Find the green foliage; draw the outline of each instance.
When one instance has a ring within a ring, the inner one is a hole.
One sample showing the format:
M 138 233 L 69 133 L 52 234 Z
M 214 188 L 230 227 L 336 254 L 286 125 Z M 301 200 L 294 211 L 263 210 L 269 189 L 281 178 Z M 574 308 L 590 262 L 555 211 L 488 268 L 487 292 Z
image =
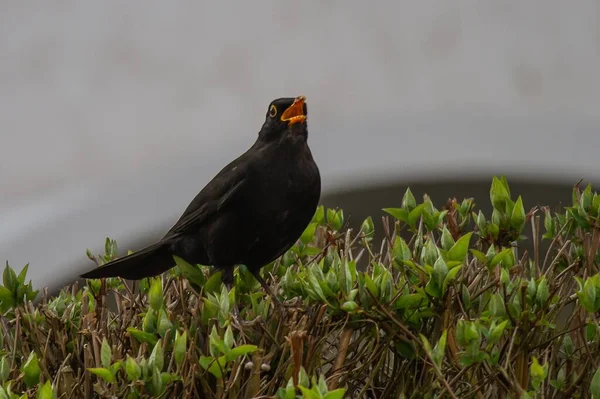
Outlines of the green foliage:
M 31 301 L 35 299 L 39 291 L 37 290 L 33 290 L 31 281 L 25 285 L 26 273 L 27 275 L 28 265 L 25 265 L 17 277 L 15 271 L 11 268 L 7 261 L 3 274 L 3 283 L 0 287 L 0 316 L 6 314 L 15 307 L 24 305 L 27 301 Z
M 504 176 L 492 179 L 489 199 L 494 209 L 489 215 L 476 208 L 474 199 L 452 200 L 437 208 L 427 195 L 420 202 L 408 188 L 397 208 L 387 208 L 384 229 L 377 230 L 372 218 L 364 219 L 358 231 L 346 231 L 343 210 L 320 207 L 296 244 L 279 259 L 263 268 L 263 274 L 281 301 L 288 303 L 285 310 L 274 309 L 273 302 L 243 265 L 234 272 L 235 288 L 228 292 L 220 272 L 176 258 L 177 267 L 161 276 L 142 280 L 132 288 L 121 279 L 89 280 L 82 289 L 76 284 L 33 305 L 37 293 L 26 280 L 27 266 L 17 275 L 7 264 L 0 289 L 0 398 L 115 397 L 131 398 L 154 397 L 257 397 L 338 399 L 344 397 L 467 398 L 600 397 L 600 373 L 596 359 L 600 357 L 600 251 L 600 196 L 589 187 L 573 189 L 573 204 L 555 212 L 547 207 L 525 208 L 523 197 L 513 195 Z M 104 255 L 87 255 L 100 265 L 117 257 L 117 243 L 107 238 Z

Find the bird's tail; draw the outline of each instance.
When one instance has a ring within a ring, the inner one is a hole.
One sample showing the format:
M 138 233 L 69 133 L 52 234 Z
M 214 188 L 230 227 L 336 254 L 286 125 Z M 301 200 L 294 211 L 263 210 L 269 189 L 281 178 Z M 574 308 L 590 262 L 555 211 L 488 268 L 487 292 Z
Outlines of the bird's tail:
M 82 275 L 80 277 L 89 279 L 111 277 L 122 277 L 126 279 L 137 280 L 147 277 L 158 275 L 175 266 L 175 263 L 170 250 L 170 243 L 160 242 L 126 256 L 115 260 Z

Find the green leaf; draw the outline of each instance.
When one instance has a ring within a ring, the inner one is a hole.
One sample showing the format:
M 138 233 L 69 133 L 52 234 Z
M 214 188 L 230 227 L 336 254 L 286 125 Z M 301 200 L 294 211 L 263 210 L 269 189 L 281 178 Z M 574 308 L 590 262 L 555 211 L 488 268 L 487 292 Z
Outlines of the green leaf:
M 532 363 L 530 367 L 530 373 L 533 379 L 536 380 L 541 381 L 545 379 L 546 378 L 547 370 L 540 364 L 535 356 L 533 356 L 532 359 Z
M 23 286 L 25 285 L 25 281 L 29 265 L 30 264 L 26 264 L 23 268 L 19 274 L 17 278 L 18 283 Z
M 378 286 L 380 294 L 380 300 L 385 303 L 389 303 L 391 299 L 392 293 L 392 277 L 387 269 L 382 269 L 381 273 L 374 279 L 374 283 Z
M 499 225 L 504 225 L 505 220 L 509 222 L 510 225 L 510 216 L 512 215 L 515 204 L 515 202 L 513 202 L 510 198 L 506 200 L 506 205 L 505 210 L 502 215 L 499 211 L 496 210 L 497 215 L 497 219 L 492 218 L 494 222 Z M 504 214 L 508 217 L 508 221 L 504 216 Z
M 41 371 L 36 353 L 35 352 L 31 352 L 25 364 L 21 367 L 21 371 L 24 373 L 23 380 L 25 384 L 28 388 L 31 388 L 38 384 L 40 376 Z
M 234 341 L 233 333 L 231 327 L 232 326 L 227 326 L 224 337 L 224 344 L 227 349 L 231 349 L 233 347 Z
M 54 391 L 51 383 L 50 380 L 45 380 L 47 381 L 43 384 L 39 384 L 38 392 L 36 396 L 37 399 L 52 399 L 56 398 L 56 395 Z
M 549 292 L 547 282 L 545 276 L 542 276 L 537 286 L 536 298 L 536 302 L 537 302 L 539 306 L 544 306 L 549 297 Z
M 281 399 L 295 399 L 296 397 L 295 393 L 295 389 L 292 378 L 289 378 L 286 386 L 285 389 L 281 388 L 278 392 L 278 398 Z
M 151 380 L 153 391 L 154 389 L 154 396 L 160 396 L 164 389 L 164 386 L 163 386 L 161 373 L 159 368 L 155 367 L 152 370 L 152 380 Z
M 220 290 L 222 279 L 222 273 L 221 271 L 217 271 L 211 274 L 211 275 L 206 282 L 204 286 L 204 289 L 205 293 L 212 293 L 210 294 L 218 293 Z
M 433 241 L 434 240 L 428 240 L 423 247 L 421 255 L 421 263 L 428 265 L 434 265 L 437 260 L 439 256 L 439 252 L 437 247 Z
M 516 231 L 520 232 L 524 226 L 525 222 L 526 216 L 521 196 L 519 196 L 515 204 L 510 217 L 510 221 L 511 227 L 513 227 Z
M 459 273 L 462 268 L 462 266 L 458 266 L 449 270 L 445 278 L 444 279 L 442 289 L 442 294 L 445 294 L 448 284 L 455 279 L 456 275 Z
M 177 330 L 176 335 L 174 343 L 173 351 L 176 364 L 179 367 L 181 367 L 187 351 L 187 332 L 184 332 L 181 336 Z
M 327 300 L 324 294 L 323 289 L 316 276 L 314 272 L 311 270 L 308 274 L 308 280 L 309 286 L 314 293 L 316 294 L 317 298 L 323 301 L 323 302 L 327 302 Z
M 506 269 L 501 269 L 500 274 L 500 283 L 504 286 L 506 286 L 510 284 L 511 280 L 509 271 Z
M 341 309 L 349 313 L 351 313 L 355 311 L 359 308 L 359 305 L 354 301 L 347 301 L 342 304 Z
M 410 188 L 408 188 L 403 196 L 401 204 L 402 208 L 406 209 L 410 211 L 416 207 L 416 200 Z
M 423 211 L 425 207 L 425 203 L 422 203 L 409 212 L 407 222 L 411 227 L 415 228 L 417 222 L 421 216 Z
M 255 352 L 258 348 L 256 345 L 244 344 L 246 345 L 241 345 L 232 349 L 229 352 L 226 357 L 227 362 L 228 361 L 232 361 L 239 357 Z
M 461 284 L 461 299 L 466 310 L 469 310 L 471 307 L 471 296 L 466 285 L 465 284 Z
M 173 373 L 164 372 L 160 373 L 160 374 L 163 386 L 166 387 L 171 384 L 182 380 L 179 376 Z
M 223 378 L 223 373 L 225 366 L 225 357 L 220 357 L 216 359 L 213 357 L 201 356 L 199 360 L 199 365 L 204 369 L 211 373 L 211 374 L 217 378 Z
M 434 348 L 432 352 L 432 358 L 436 364 L 440 367 L 441 367 L 443 359 L 444 358 L 447 339 L 447 330 L 444 330 L 444 331 L 438 342 Z
M 104 368 L 109 368 L 111 363 L 112 357 L 112 352 L 111 348 L 106 339 L 104 337 L 101 346 L 101 363 Z
M 453 239 L 452 235 L 446 226 L 444 225 L 442 230 L 441 241 L 442 248 L 445 250 L 449 250 L 455 243 L 454 239 Z
M 399 221 L 406 223 L 408 222 L 408 218 L 409 212 L 407 209 L 399 208 L 383 208 L 383 211 L 389 214 Z
M 9 266 L 8 262 L 6 262 L 6 265 L 3 274 L 3 284 L 7 289 L 13 293 L 16 292 L 17 284 L 18 283 L 16 275 L 13 269 Z
M 589 183 L 583 191 L 580 198 L 580 206 L 586 210 L 591 207 L 593 199 L 592 187 Z
M 498 223 L 490 222 L 487 223 L 486 230 L 487 232 L 490 237 L 495 240 L 499 237 L 500 228 Z
M 306 371 L 303 366 L 301 366 L 298 378 L 298 384 L 303 386 L 308 387 L 310 384 L 310 382 L 307 374 Z
M 154 311 L 158 312 L 162 308 L 163 302 L 163 295 L 162 278 L 160 277 L 152 279 L 152 280 L 148 294 L 148 298 L 149 300 L 150 306 Z
M 151 368 L 157 368 L 161 372 L 164 366 L 164 357 L 161 343 L 159 340 L 155 345 L 148 360 L 149 364 Z
M 142 374 L 142 372 L 141 368 L 135 359 L 134 359 L 128 355 L 126 360 L 125 363 L 125 370 L 127 377 L 128 381 L 134 382 L 139 380 Z
M 226 286 L 222 284 L 221 289 L 221 293 L 219 297 L 219 304 L 220 316 L 224 319 L 228 319 L 231 307 L 230 308 L 231 303 L 229 293 Z M 234 292 L 235 288 L 236 287 L 234 287 L 230 290 Z
M 195 289 L 199 291 L 205 284 L 206 280 L 205 276 L 199 268 L 190 264 L 183 259 L 177 256 L 173 256 L 176 264 L 185 278 L 190 282 Z
M 474 249 L 470 249 L 470 251 L 477 260 L 483 264 L 487 264 L 488 260 L 486 254 L 485 254 L 482 252 Z M 492 248 L 494 247 L 489 247 Z
M 144 332 L 151 333 L 155 333 L 156 331 L 156 313 L 151 307 L 146 313 L 143 319 L 142 323 L 142 327 L 144 331 Z
M 340 230 L 342 228 L 344 221 L 344 217 L 343 210 L 341 209 L 334 210 L 332 209 L 328 209 L 327 212 L 327 221 L 333 230 L 336 231 Z
M 227 348 L 226 349 L 224 342 L 220 337 L 216 325 L 213 325 L 211 331 L 209 335 L 209 352 L 213 357 L 217 357 L 220 355 L 225 353 Z
M 592 398 L 593 399 L 600 399 L 600 368 L 598 368 L 594 374 L 590 385 L 590 391 Z
M 599 193 L 594 193 L 592 201 L 592 208 L 597 209 L 599 206 L 600 208 L 600 195 L 597 194 Z
M 14 300 L 12 292 L 7 288 L 3 286 L 0 286 L 0 313 L 4 313 L 14 306 Z
M 467 254 L 469 247 L 470 240 L 472 235 L 472 231 L 459 238 L 459 239 L 450 249 L 446 254 L 446 258 L 451 261 L 458 261 L 463 262 Z
M 578 209 L 570 208 L 566 208 L 568 209 L 568 213 L 582 229 L 589 229 L 590 225 L 587 219 L 587 215 L 584 210 L 580 208 Z
M 167 316 L 167 312 L 164 310 L 160 310 L 159 313 L 159 319 L 157 327 L 157 331 L 161 337 L 162 337 L 166 336 L 167 332 L 172 329 L 173 326 L 171 322 Z
M 301 385 L 298 386 L 298 387 L 302 393 L 302 398 L 305 399 L 323 399 L 322 395 L 320 395 L 320 393 L 314 391 Z
M 152 346 L 153 346 L 157 343 L 158 339 L 152 334 L 130 327 L 131 328 L 127 328 L 127 332 L 139 342 L 142 343 L 147 343 Z
M 394 240 L 394 244 L 392 254 L 393 252 L 393 259 L 396 265 L 401 265 L 403 260 L 410 260 L 412 257 L 411 251 L 406 243 L 400 236 L 396 236 Z
M 504 300 L 502 296 L 500 294 L 496 293 L 491 296 L 488 308 L 490 312 L 491 315 L 498 317 L 502 317 L 506 316 L 506 312 Z
M 593 278 L 587 278 L 583 286 L 583 292 L 578 292 L 579 299 L 583 307 L 589 312 L 596 312 L 596 308 L 595 304 L 596 300 L 596 285 Z
M 368 242 L 372 240 L 374 234 L 374 230 L 375 230 L 373 221 L 371 217 L 367 217 L 363 222 L 361 226 L 361 230 L 363 235 L 364 235 L 366 241 Z
M 562 367 L 561 367 L 558 373 L 557 378 L 556 380 L 552 380 L 550 381 L 550 385 L 559 391 L 563 391 L 566 386 L 566 367 L 564 366 Z M 594 398 L 593 394 L 591 398 Z M 598 396 L 595 397 L 598 398 Z
M 434 215 L 435 219 L 436 217 L 435 226 L 442 225 L 443 225 L 444 218 L 445 218 L 449 211 L 445 210 L 444 211 L 435 213 Z
M 323 396 L 324 399 L 343 399 L 346 391 L 347 390 L 343 388 L 339 388 L 332 391 L 330 391 Z
M 492 204 L 494 208 L 501 212 L 505 212 L 506 201 L 510 199 L 510 195 L 505 184 L 494 175 L 490 191 L 490 199 Z
M 437 223 L 437 218 L 434 217 L 425 207 L 422 211 L 421 214 L 424 223 L 428 231 L 434 231 L 436 227 Z
M 488 338 L 489 343 L 493 343 L 497 341 L 501 338 L 504 331 L 508 323 L 508 320 L 505 320 L 497 325 L 493 324 L 493 327 L 490 327 L 490 332 Z
M 597 327 L 595 323 L 593 322 L 588 322 L 586 325 L 586 339 L 589 341 L 593 341 L 596 336 L 597 331 Z
M 324 206 L 323 205 L 319 205 L 321 206 L 318 206 L 313 217 L 312 222 L 316 223 L 320 225 L 324 222 L 325 218 Z
M 481 335 L 476 323 L 468 321 L 462 320 L 458 320 L 456 330 L 456 337 L 459 344 L 465 347 L 474 343 L 477 343 L 477 347 L 481 339 Z
M 512 262 L 512 249 L 510 248 L 506 248 L 499 253 L 495 255 L 489 263 L 490 267 L 493 267 L 497 265 L 502 262 L 504 264 L 511 264 Z
M 320 374 L 318 381 L 315 385 L 315 383 L 314 376 L 312 380 L 313 386 L 314 387 L 316 386 L 318 390 L 322 395 L 328 392 L 328 387 L 324 377 L 323 374 Z
M 502 183 L 508 194 L 509 198 L 510 198 L 511 195 L 509 185 L 507 180 L 504 174 L 502 174 L 500 179 Z
M 365 285 L 367 289 L 371 294 L 374 298 L 379 298 L 379 289 L 369 275 L 365 274 L 364 275 L 365 281 Z
M 425 350 L 427 354 L 429 354 L 433 359 L 433 351 L 430 343 L 426 337 L 422 334 L 419 334 L 419 336 L 422 342 L 424 350 Z
M 394 309 L 418 308 L 427 304 L 428 300 L 423 294 L 419 293 L 409 294 L 400 296 L 394 303 Z
M 441 298 L 443 294 L 441 289 L 444 288 L 436 283 L 436 279 L 432 276 L 431 277 L 427 284 L 425 288 L 426 293 L 435 298 Z
M 473 212 L 473 217 L 475 220 L 476 225 L 481 235 L 485 236 L 486 232 L 486 228 L 487 224 L 485 216 L 481 210 L 480 209 L 477 215 Z
M 302 234 L 300 238 L 300 240 L 303 244 L 307 244 L 313 241 L 316 230 L 316 229 L 318 225 L 317 223 L 310 223 L 306 228 Z
M 116 242 L 108 237 L 106 237 L 105 244 L 105 259 L 106 257 L 108 261 L 112 259 L 117 255 L 117 251 Z
M 433 277 L 437 286 L 441 288 L 443 287 L 443 284 L 445 279 L 448 274 L 448 269 L 442 257 L 439 257 L 435 262 L 433 269 Z
M 114 383 L 115 381 L 115 377 L 112 373 L 111 371 L 106 368 L 88 368 L 87 370 L 92 373 L 103 379 L 105 381 L 109 383 Z
M 545 215 L 544 218 L 544 225 L 546 232 L 550 234 L 550 236 L 554 236 L 555 232 L 555 222 L 549 209 L 547 208 L 543 210 Z
M 571 358 L 573 356 L 574 352 L 574 347 L 571 336 L 570 335 L 566 335 L 563 340 L 562 344 L 562 348 L 567 358 Z
M 537 288 L 535 281 L 533 279 L 529 281 L 527 285 L 526 296 L 528 302 L 533 302 L 534 299 L 536 294 Z
M 4 355 L 0 361 L 0 385 L 6 382 L 10 373 L 10 363 L 7 355 Z

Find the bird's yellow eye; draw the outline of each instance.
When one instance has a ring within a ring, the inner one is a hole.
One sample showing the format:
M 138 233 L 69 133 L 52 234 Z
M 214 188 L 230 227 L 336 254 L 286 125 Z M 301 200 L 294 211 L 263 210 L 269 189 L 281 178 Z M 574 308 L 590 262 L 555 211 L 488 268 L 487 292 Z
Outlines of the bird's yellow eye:
M 277 107 L 276 109 L 275 105 L 271 105 L 269 112 L 270 117 L 275 117 L 277 113 Z

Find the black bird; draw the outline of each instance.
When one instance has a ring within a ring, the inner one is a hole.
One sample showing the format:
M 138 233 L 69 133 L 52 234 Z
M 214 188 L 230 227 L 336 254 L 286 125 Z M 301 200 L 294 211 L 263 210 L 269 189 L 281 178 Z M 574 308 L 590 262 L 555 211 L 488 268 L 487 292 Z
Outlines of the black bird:
M 222 271 L 224 283 L 232 286 L 234 265 L 244 264 L 273 298 L 277 301 L 259 272 L 261 268 L 286 252 L 296 241 L 310 222 L 318 205 L 321 189 L 320 174 L 307 143 L 307 108 L 304 95 L 294 98 L 282 98 L 274 100 L 269 106 L 264 123 L 252 147 L 220 171 L 202 190 L 194 199 L 177 222 L 159 242 L 125 257 L 119 258 L 80 276 L 86 278 L 120 277 L 136 280 L 160 274 L 175 266 L 173 254 L 193 264 L 211 265 Z

